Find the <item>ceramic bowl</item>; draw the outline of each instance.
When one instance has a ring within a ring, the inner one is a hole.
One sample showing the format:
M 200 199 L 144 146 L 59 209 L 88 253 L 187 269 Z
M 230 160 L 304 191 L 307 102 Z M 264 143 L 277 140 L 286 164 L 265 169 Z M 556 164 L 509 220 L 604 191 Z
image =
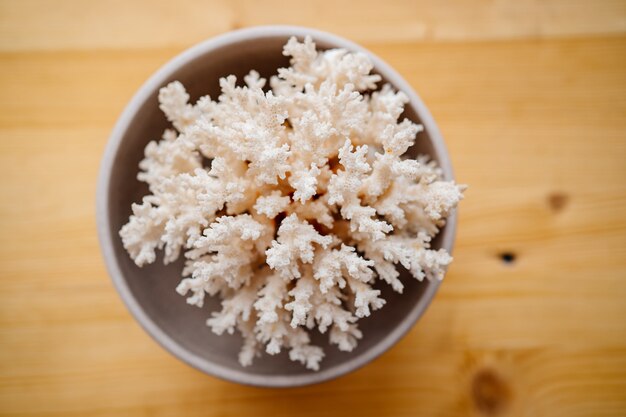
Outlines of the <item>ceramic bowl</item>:
M 288 59 L 282 55 L 282 48 L 290 36 L 303 37 L 310 34 L 320 49 L 337 48 L 364 52 L 371 57 L 377 74 L 410 97 L 404 116 L 425 126 L 410 153 L 427 153 L 439 163 L 447 180 L 454 178 L 442 137 L 429 111 L 408 83 L 385 62 L 359 45 L 335 35 L 301 27 L 267 26 L 234 31 L 203 42 L 175 57 L 154 74 L 136 93 L 119 118 L 110 137 L 101 165 L 97 194 L 97 220 L 100 243 L 108 271 L 118 292 L 131 313 L 145 330 L 161 345 L 179 359 L 208 374 L 234 382 L 265 387 L 290 387 L 322 382 L 346 374 L 368 363 L 394 345 L 415 323 L 429 305 L 439 286 L 438 282 L 418 282 L 403 271 L 404 294 L 396 294 L 386 285 L 379 285 L 388 304 L 359 323 L 364 336 L 355 350 L 349 353 L 341 352 L 327 343 L 325 335 L 314 334 L 313 341 L 325 348 L 326 355 L 318 372 L 306 370 L 301 364 L 291 362 L 285 352 L 275 356 L 265 355 L 255 359 L 253 366 L 243 367 L 236 360 L 242 339 L 237 335 L 216 336 L 204 323 L 211 312 L 219 307 L 219 300 L 210 298 L 202 309 L 186 304 L 185 299 L 174 291 L 181 278 L 182 261 L 165 266 L 160 258 L 153 264 L 140 268 L 135 265 L 123 248 L 118 232 L 130 215 L 132 203 L 140 201 L 148 192 L 147 186 L 136 179 L 144 148 L 149 141 L 160 138 L 168 123 L 158 106 L 157 96 L 159 89 L 174 80 L 182 81 L 194 101 L 205 93 L 217 98 L 219 77 L 235 74 L 240 79 L 253 68 L 266 77 L 275 73 L 277 68 L 288 65 Z M 434 241 L 434 247 L 452 250 L 456 219 L 454 213 Z

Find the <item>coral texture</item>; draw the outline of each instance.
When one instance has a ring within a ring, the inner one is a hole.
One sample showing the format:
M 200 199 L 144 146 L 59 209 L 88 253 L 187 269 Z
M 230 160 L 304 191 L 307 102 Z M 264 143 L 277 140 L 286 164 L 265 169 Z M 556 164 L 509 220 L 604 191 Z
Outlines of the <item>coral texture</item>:
M 173 82 L 160 90 L 160 107 L 176 130 L 166 130 L 161 140 L 148 143 L 137 179 L 149 184 L 150 194 L 133 207 L 129 222 L 119 231 L 125 248 L 138 266 L 156 261 L 155 250 L 164 250 L 164 263 L 173 262 L 183 251 L 186 261 L 182 280 L 176 290 L 191 304 L 201 308 L 206 295 L 220 297 L 222 306 L 206 322 L 216 334 L 240 332 L 245 340 L 238 359 L 246 367 L 263 351 L 273 355 L 286 348 L 291 359 L 317 371 L 325 352 L 311 343 L 309 331 L 328 332 L 330 342 L 343 351 L 352 351 L 362 336 L 357 321 L 386 304 L 372 284 L 381 279 L 399 293 L 404 290 L 397 268 L 405 268 L 418 280 L 440 280 L 452 258 L 445 250 L 431 250 L 429 244 L 461 198 L 464 187 L 442 179 L 440 169 L 424 155 L 416 159 L 402 158 L 423 128 L 407 119 L 399 120 L 409 98 L 386 85 L 376 89 L 381 77 L 371 73 L 372 65 L 367 55 L 339 49 L 318 52 L 312 40 L 291 38 L 283 48 L 291 63 L 267 81 L 251 70 L 240 87 L 233 75 L 220 80 L 221 94 L 215 101 L 206 95 L 192 105 L 182 83 Z

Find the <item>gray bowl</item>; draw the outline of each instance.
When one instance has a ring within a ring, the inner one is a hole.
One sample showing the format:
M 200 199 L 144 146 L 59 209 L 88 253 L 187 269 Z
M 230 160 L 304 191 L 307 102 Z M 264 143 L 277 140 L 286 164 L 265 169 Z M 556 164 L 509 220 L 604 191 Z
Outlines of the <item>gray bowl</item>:
M 255 360 L 252 366 L 243 368 L 236 359 L 242 340 L 238 335 L 216 336 L 205 324 L 205 320 L 219 305 L 219 300 L 210 298 L 202 309 L 186 304 L 185 299 L 174 291 L 181 277 L 182 262 L 164 266 L 160 258 L 153 265 L 138 268 L 124 250 L 118 232 L 131 213 L 131 203 L 140 201 L 148 191 L 147 186 L 136 179 L 144 148 L 150 140 L 158 139 L 168 124 L 157 103 L 158 90 L 171 81 L 178 80 L 184 84 L 194 101 L 204 93 L 216 98 L 219 90 L 218 78 L 234 73 L 240 80 L 250 69 L 256 69 L 263 76 L 274 74 L 277 68 L 288 65 L 288 59 L 282 55 L 282 47 L 289 37 L 311 35 L 320 49 L 339 47 L 367 53 L 372 59 L 376 72 L 397 89 L 406 93 L 411 100 L 403 115 L 425 126 L 411 152 L 428 154 L 440 164 L 446 179 L 453 179 L 451 164 L 439 130 L 426 107 L 407 82 L 385 62 L 360 46 L 338 36 L 302 27 L 268 26 L 234 31 L 198 44 L 173 59 L 154 74 L 138 91 L 122 113 L 111 135 L 102 160 L 97 193 L 97 221 L 100 243 L 108 271 L 121 297 L 132 314 L 146 331 L 161 345 L 179 359 L 204 372 L 233 382 L 266 387 L 290 387 L 322 382 L 346 374 L 366 364 L 386 351 L 405 335 L 427 308 L 439 286 L 438 282 L 418 282 L 403 271 L 404 294 L 396 294 L 386 285 L 379 285 L 387 302 L 384 308 L 359 322 L 364 335 L 357 348 L 351 353 L 341 352 L 328 344 L 325 336 L 314 333 L 313 341 L 324 347 L 326 355 L 318 372 L 309 371 L 299 364 L 290 361 L 285 352 L 275 356 L 265 354 Z M 433 246 L 451 251 L 454 242 L 456 218 L 454 214 L 434 241 Z

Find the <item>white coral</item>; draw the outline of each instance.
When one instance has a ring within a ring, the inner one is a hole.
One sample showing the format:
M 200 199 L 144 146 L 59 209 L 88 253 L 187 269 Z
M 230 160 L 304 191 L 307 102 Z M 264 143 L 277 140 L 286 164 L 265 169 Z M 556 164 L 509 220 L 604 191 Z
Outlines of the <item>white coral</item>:
M 253 71 L 244 78 L 245 86 L 238 86 L 234 75 L 220 80 L 221 94 L 216 101 L 206 96 L 193 105 L 181 83 L 175 81 L 159 91 L 160 107 L 176 130 L 166 130 L 161 140 L 148 143 L 137 179 L 147 183 L 151 193 L 133 207 L 129 221 L 120 232 L 124 246 L 137 265 L 155 262 L 157 250 L 164 250 L 164 262 L 173 262 L 183 250 L 187 261 L 177 290 L 191 305 L 203 306 L 205 295 L 221 297 L 222 309 L 212 313 L 206 324 L 217 334 L 241 332 L 244 342 L 238 358 L 244 367 L 264 351 L 271 355 L 287 349 L 289 357 L 316 371 L 325 354 L 321 348 L 311 344 L 309 332 L 316 328 L 342 351 L 352 351 L 363 336 L 358 327 L 358 320 L 385 306 L 376 282 L 385 282 L 398 292 L 404 290 L 398 267 L 405 268 L 417 279 L 441 280 L 452 257 L 444 250 L 432 250 L 429 244 L 463 196 L 464 187 L 442 179 L 440 169 L 426 157 L 403 158 L 423 127 L 407 119 L 399 120 L 409 97 L 387 85 L 374 92 L 381 77 L 371 73 L 372 64 L 366 55 L 338 49 L 318 52 L 310 37 L 301 42 L 292 37 L 283 49 L 291 67 L 281 69 L 268 82 Z

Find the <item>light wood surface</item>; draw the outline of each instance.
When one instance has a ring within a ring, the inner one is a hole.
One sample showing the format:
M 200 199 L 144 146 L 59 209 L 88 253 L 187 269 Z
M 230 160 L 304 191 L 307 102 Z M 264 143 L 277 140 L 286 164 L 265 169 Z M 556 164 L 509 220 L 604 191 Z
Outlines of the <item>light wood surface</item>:
M 331 416 L 626 416 L 626 5 L 625 1 L 360 1 L 293 2 L 273 1 L 168 1 L 46 2 L 0 1 L 0 414 L 8 416 Z M 94 216 L 95 185 L 99 161 L 108 135 L 120 111 L 141 83 L 168 59 L 195 42 L 236 27 L 273 23 L 301 24 L 329 30 L 364 44 L 403 74 L 431 109 L 448 143 L 458 180 L 471 186 L 462 205 L 454 263 L 432 306 L 407 337 L 381 358 L 351 375 L 318 386 L 281 390 L 258 389 L 226 383 L 190 369 L 157 346 L 131 318 L 110 283 L 99 253 Z M 510 254 L 514 261 L 505 263 L 502 254 Z

